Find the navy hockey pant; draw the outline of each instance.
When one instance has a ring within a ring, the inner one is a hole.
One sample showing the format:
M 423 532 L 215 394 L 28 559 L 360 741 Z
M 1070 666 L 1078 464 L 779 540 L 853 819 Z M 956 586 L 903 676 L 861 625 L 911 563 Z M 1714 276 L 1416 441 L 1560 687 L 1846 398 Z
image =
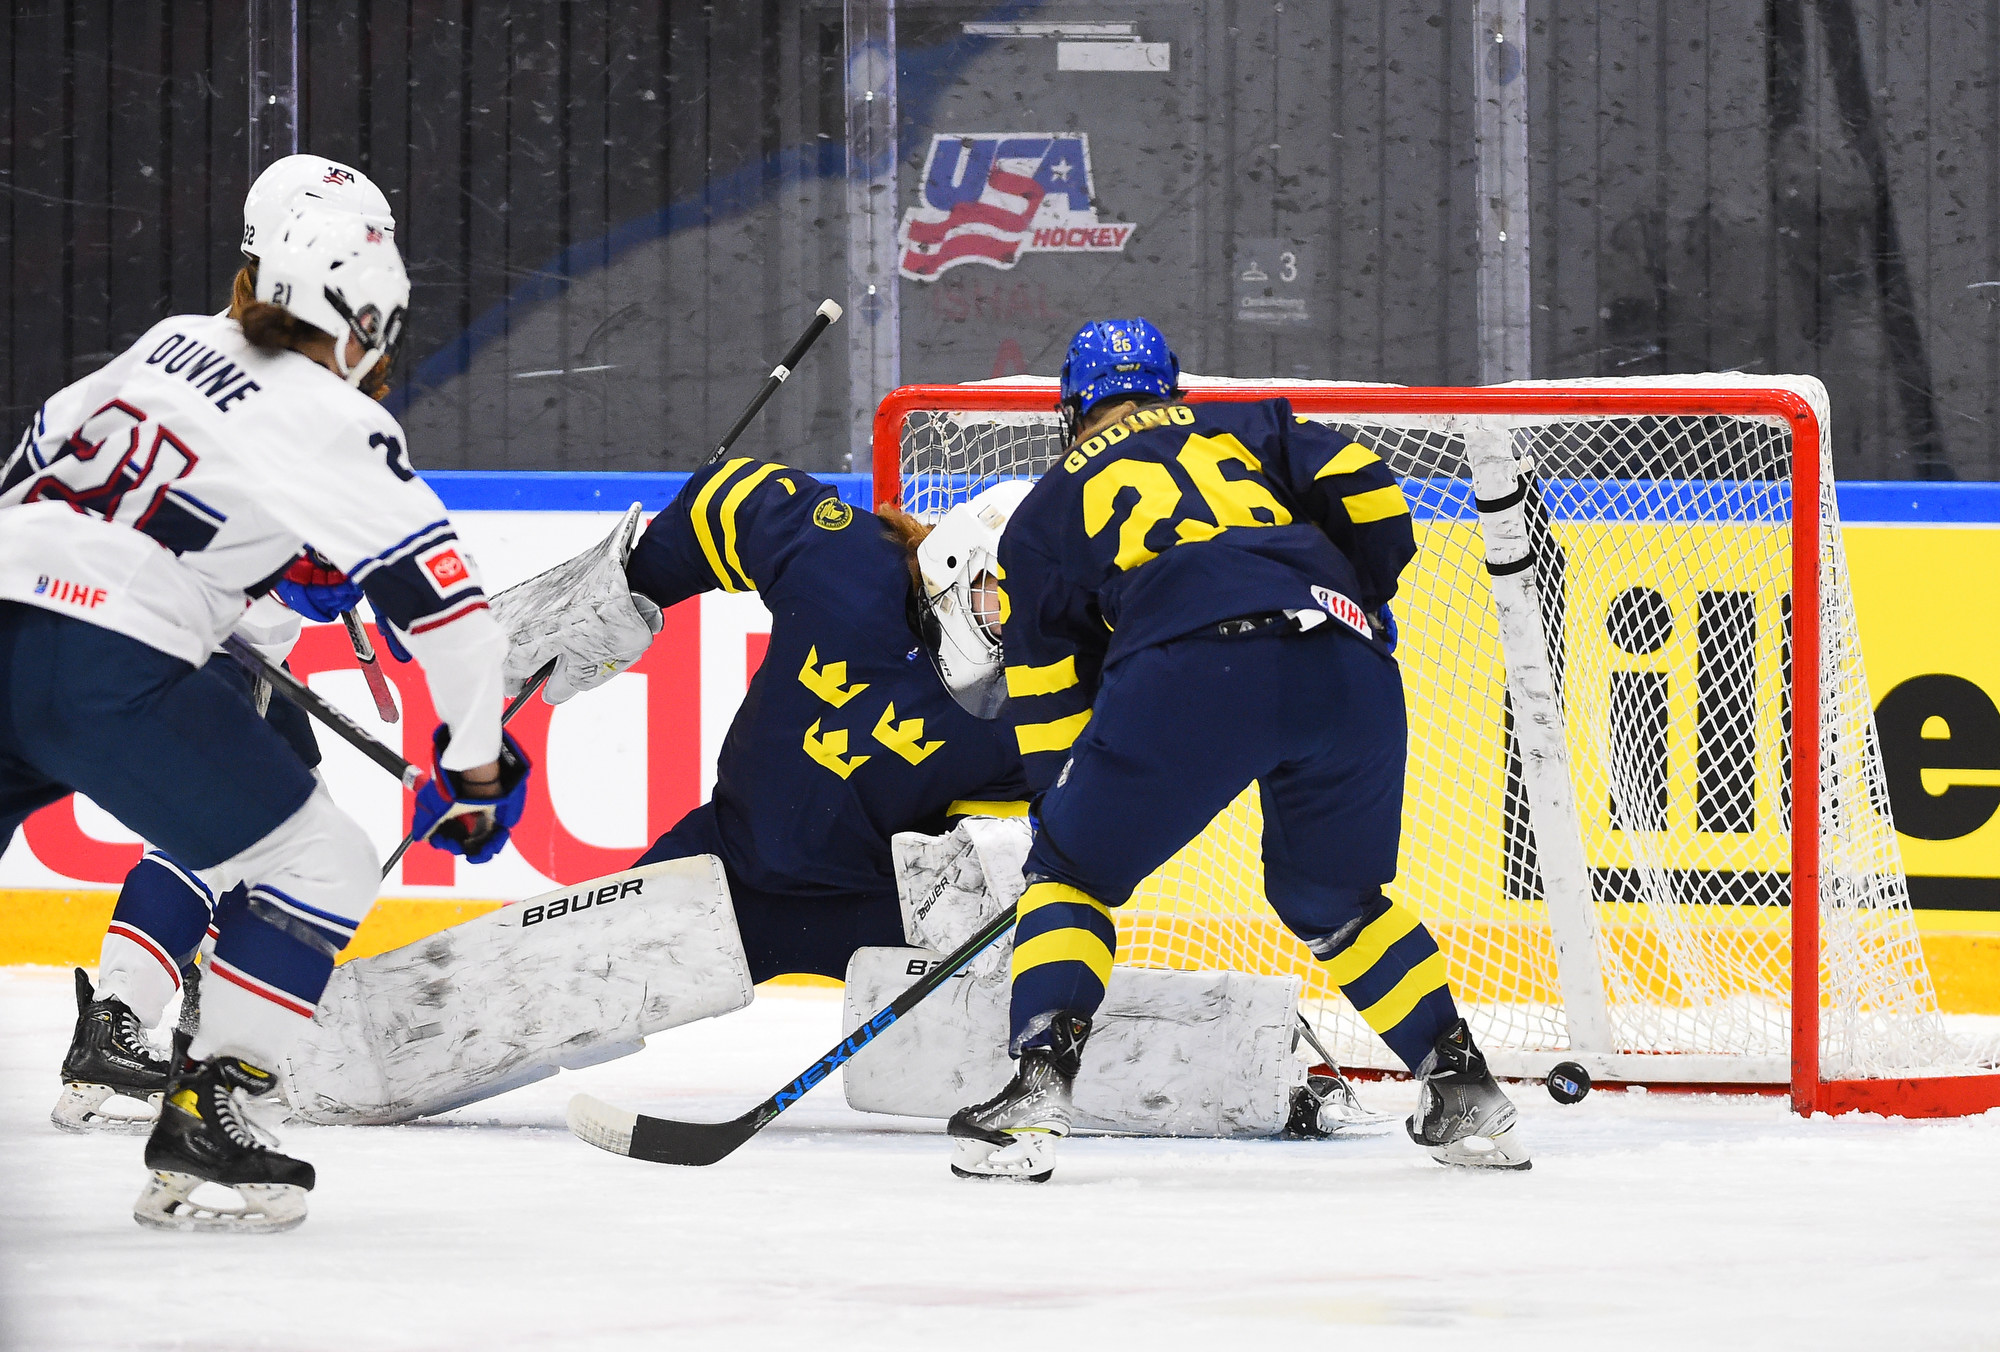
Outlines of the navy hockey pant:
M 1254 781 L 1261 795 L 1265 894 L 1282 922 L 1320 958 L 1366 1021 L 1413 1070 L 1457 1017 L 1435 941 L 1414 914 L 1394 904 L 1381 891 L 1396 875 L 1407 728 L 1399 670 L 1393 660 L 1329 624 L 1303 634 L 1272 629 L 1228 637 L 1209 631 L 1140 650 L 1108 670 L 1069 762 L 1042 802 L 1015 935 L 1011 1050 L 1039 1044 L 1057 1012 L 1093 1013 L 1104 996 L 1117 940 L 1110 912 Z
M 244 853 L 302 813 L 318 786 L 296 749 L 254 709 L 243 685 L 196 668 L 126 636 L 35 607 L 0 601 L 0 848 L 29 814 L 73 791 L 82 792 L 187 870 L 207 869 Z M 359 921 L 345 895 L 338 913 L 278 890 L 260 907 L 240 887 L 220 898 L 217 958 L 247 980 L 236 983 L 292 1013 L 310 1015 L 338 951 Z M 346 838 L 344 819 L 332 823 L 334 853 L 358 856 L 365 843 Z M 189 938 L 176 920 L 163 948 L 177 958 Z M 205 920 L 206 904 L 198 895 L 193 902 Z
M 692 810 L 635 862 L 635 866 L 709 853 L 721 858 L 753 982 L 762 982 L 779 975 L 805 972 L 842 980 L 853 951 L 862 946 L 902 946 L 905 942 L 899 904 L 893 891 L 877 896 L 810 897 L 772 893 L 748 887 L 728 864 L 712 800 Z

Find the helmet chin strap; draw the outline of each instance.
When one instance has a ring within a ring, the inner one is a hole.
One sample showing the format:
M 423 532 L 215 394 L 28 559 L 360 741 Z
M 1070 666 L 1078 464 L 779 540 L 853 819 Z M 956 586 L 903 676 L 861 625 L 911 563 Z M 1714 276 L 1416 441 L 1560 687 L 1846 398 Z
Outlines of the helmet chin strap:
M 345 354 L 346 342 L 336 342 L 335 359 L 341 376 L 350 387 L 358 388 L 359 384 L 376 365 L 382 354 L 382 349 L 373 347 L 365 349 L 365 355 L 352 369 L 347 367 Z

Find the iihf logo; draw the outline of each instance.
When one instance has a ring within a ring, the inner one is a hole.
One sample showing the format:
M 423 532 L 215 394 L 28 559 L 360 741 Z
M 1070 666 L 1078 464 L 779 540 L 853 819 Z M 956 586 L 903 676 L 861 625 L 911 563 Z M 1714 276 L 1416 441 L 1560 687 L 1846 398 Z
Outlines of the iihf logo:
M 1122 252 L 1137 227 L 1131 224 L 1099 221 L 1095 207 L 1087 134 L 941 133 L 934 135 L 926 161 L 921 204 L 905 213 L 899 232 L 901 275 L 914 280 L 933 280 L 956 265 L 974 262 L 1010 270 L 1024 252 Z

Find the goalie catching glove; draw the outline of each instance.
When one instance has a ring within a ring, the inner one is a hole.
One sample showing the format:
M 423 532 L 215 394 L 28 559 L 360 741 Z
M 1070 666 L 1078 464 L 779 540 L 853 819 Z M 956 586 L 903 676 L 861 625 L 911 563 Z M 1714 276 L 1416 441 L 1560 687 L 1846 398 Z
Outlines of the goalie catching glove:
M 464 856 L 471 864 L 485 863 L 500 852 L 523 812 L 531 763 L 513 738 L 503 732 L 499 758 L 500 782 L 491 788 L 468 785 L 461 773 L 444 769 L 440 760 L 449 741 L 449 729 L 441 725 L 434 734 L 433 775 L 418 788 L 411 834 L 446 852 Z
M 634 502 L 616 528 L 598 546 L 492 597 L 491 609 L 508 636 L 510 648 L 504 664 L 505 691 L 510 697 L 516 694 L 552 659 L 556 667 L 541 695 L 552 706 L 599 685 L 640 660 L 663 625 L 660 608 L 649 599 L 630 590 L 624 568 L 643 527 L 642 507 Z

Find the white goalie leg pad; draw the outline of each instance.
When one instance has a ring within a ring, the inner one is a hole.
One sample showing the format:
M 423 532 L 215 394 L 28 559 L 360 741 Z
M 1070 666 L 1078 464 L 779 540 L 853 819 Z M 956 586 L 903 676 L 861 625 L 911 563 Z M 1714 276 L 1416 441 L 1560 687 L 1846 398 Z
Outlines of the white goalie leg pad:
M 641 505 L 634 502 L 614 530 L 596 546 L 536 576 L 497 593 L 489 600 L 492 613 L 508 637 L 509 650 L 503 665 L 506 693 L 513 697 L 549 659 L 558 663 L 544 690 L 545 701 L 554 705 L 604 682 L 641 659 L 664 623 L 658 605 L 630 590 L 624 567 L 644 526 Z
M 289 1057 L 280 1086 L 295 1115 L 314 1122 L 383 1124 L 441 1112 L 541 1079 L 636 1051 L 648 1034 L 742 1008 L 752 1000 L 752 983 L 721 863 L 714 855 L 701 855 L 648 865 L 508 906 L 396 950 L 336 967 L 310 1028 Z
M 1294 1086 L 1303 1083 L 1305 1066 L 1291 1054 L 1300 979 L 1219 971 L 1185 972 L 1116 967 L 1093 1027 L 1073 1094 L 1075 1129 L 1200 1137 L 1269 1136 L 1284 1129 Z M 857 1110 L 940 1119 L 998 1092 L 1013 1075 L 1013 1063 L 1007 1056 L 1010 980 L 1006 970 L 982 974 L 968 968 L 875 1038 L 877 1044 L 842 1068 L 847 1102 Z M 856 1026 L 910 985 L 941 956 L 931 949 L 863 948 L 854 953 L 846 975 L 846 1021 Z
M 1026 887 L 1022 871 L 1033 835 L 1024 818 L 970 817 L 941 837 L 900 832 L 891 841 L 906 940 L 913 946 L 948 953 L 958 948 L 989 919 L 1019 900 Z M 985 977 L 1008 970 L 1013 943 L 1011 932 L 979 956 L 967 969 Z

